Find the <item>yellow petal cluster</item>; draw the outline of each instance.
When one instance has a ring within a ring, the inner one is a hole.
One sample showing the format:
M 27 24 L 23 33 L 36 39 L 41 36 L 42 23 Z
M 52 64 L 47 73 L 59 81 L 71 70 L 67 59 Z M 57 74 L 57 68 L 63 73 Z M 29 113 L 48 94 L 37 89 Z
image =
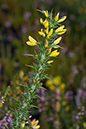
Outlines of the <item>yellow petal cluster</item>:
M 42 18 L 40 18 L 40 22 L 43 26 L 44 25 L 45 28 L 48 28 L 49 24 L 48 20 L 46 19 L 45 18 L 44 22 Z
M 47 80 L 45 84 L 47 86 L 52 85 L 53 84 L 51 80 Z
M 42 23 L 46 29 L 49 25 L 49 23 L 46 18 L 45 21 Z
M 54 86 L 51 80 L 47 80 L 45 84 L 50 90 L 54 90 L 55 87 Z
M 25 42 L 28 44 L 26 45 L 33 46 L 37 45 L 37 41 L 33 38 L 31 36 L 27 37 L 29 38 L 29 41 Z
M 48 10 L 44 11 L 43 9 L 42 11 L 47 18 L 48 16 Z
M 58 56 L 60 52 L 57 52 L 57 50 L 54 50 L 54 52 L 53 50 L 49 56 L 51 57 L 55 57 Z
M 57 33 L 63 30 L 65 26 L 63 25 L 59 27 L 55 30 L 55 33 Z
M 55 30 L 55 33 L 62 34 L 64 34 L 66 31 L 67 30 L 63 28 L 66 26 L 63 25 L 61 26 Z
M 49 32 L 49 28 L 47 26 L 45 33 L 46 31 L 47 36 L 46 37 L 48 40 L 50 35 L 51 36 L 53 34 L 53 30 L 52 28 Z
M 53 84 L 58 85 L 62 84 L 61 83 L 61 76 L 56 76 L 53 80 Z
M 50 49 L 46 49 L 48 50 L 46 51 L 50 53 L 52 48 L 48 48 Z
M 60 86 L 60 90 L 65 89 L 65 83 L 62 83 Z

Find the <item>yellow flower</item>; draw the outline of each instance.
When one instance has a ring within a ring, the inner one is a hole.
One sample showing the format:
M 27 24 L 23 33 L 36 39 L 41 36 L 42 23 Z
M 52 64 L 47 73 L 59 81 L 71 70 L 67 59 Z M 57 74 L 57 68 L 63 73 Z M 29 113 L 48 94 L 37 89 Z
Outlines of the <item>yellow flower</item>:
M 55 33 L 57 33 L 61 31 L 63 31 L 63 30 L 65 26 L 63 25 L 59 27 L 55 30 Z
M 47 86 L 48 86 L 52 85 L 52 81 L 51 80 L 47 80 L 45 84 Z
M 60 52 L 57 52 L 57 50 L 54 50 L 54 52 L 53 50 L 49 56 L 51 57 L 55 57 L 58 56 Z
M 48 42 L 49 41 L 45 40 L 45 48 L 48 47 Z
M 33 46 L 37 45 L 37 41 L 35 39 L 30 36 L 28 37 L 30 41 L 25 42 L 28 44 L 26 45 Z
M 83 127 L 86 128 L 86 122 L 83 122 Z
M 70 107 L 69 105 L 64 108 L 66 109 L 64 110 L 69 111 Z
M 47 80 L 45 84 L 50 90 L 53 90 L 55 88 L 54 85 L 53 85 L 51 80 Z
M 40 122 L 38 120 L 34 119 L 31 121 L 31 127 L 34 129 L 39 129 L 40 127 L 40 125 L 36 125 Z
M 61 77 L 60 76 L 56 76 L 53 81 L 54 84 L 57 85 L 61 84 Z
M 49 52 L 50 53 L 52 48 L 50 48 L 46 50 Z
M 40 18 L 40 23 L 43 24 L 43 20 L 44 19 Z
M 46 38 L 49 39 L 49 35 L 47 35 Z
M 52 85 L 50 85 L 49 88 L 50 90 L 54 90 L 52 89 L 56 88 Z
M 56 22 L 59 18 L 59 13 L 57 13 L 57 15 L 55 16 L 55 20 Z
M 64 16 L 59 20 L 57 21 L 59 22 L 63 22 L 67 17 L 68 16 Z
M 40 33 L 38 34 L 42 36 L 45 37 L 45 33 L 41 31 L 37 32 Z
M 67 101 L 64 100 L 62 103 L 63 106 L 66 106 L 67 102 Z
M 62 37 L 60 37 L 56 39 L 53 43 L 55 45 L 56 45 L 61 41 Z
M 62 32 L 58 32 L 59 35 L 64 34 L 67 30 L 68 29 L 63 29 Z
M 25 121 L 23 121 L 21 125 L 22 128 L 26 127 L 25 126 Z
M 53 33 L 53 29 L 50 30 L 48 35 L 51 36 Z
M 3 105 L 0 101 L 0 108 L 4 107 L 3 106 Z
M 42 11 L 47 18 L 48 16 L 48 11 L 46 10 L 47 11 L 42 10 Z
M 49 23 L 46 18 L 45 21 L 44 20 L 43 24 L 46 29 L 49 25 Z
M 46 62 L 49 64 L 55 62 L 52 60 Z
M 61 90 L 65 88 L 65 83 L 62 83 L 60 86 L 60 88 Z

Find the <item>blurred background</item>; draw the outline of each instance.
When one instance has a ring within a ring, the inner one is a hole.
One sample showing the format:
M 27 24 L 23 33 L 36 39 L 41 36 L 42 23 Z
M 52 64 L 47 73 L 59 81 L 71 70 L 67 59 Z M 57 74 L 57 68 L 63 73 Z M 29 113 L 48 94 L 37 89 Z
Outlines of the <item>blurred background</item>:
M 23 56 L 23 54 L 29 52 L 30 54 L 33 50 L 33 48 L 28 46 L 27 46 L 25 42 L 27 41 L 29 35 L 33 36 L 36 39 L 38 39 L 38 34 L 37 32 L 40 28 L 39 18 L 42 17 L 40 13 L 35 10 L 38 9 L 52 10 L 52 8 L 55 15 L 58 12 L 60 12 L 60 16 L 67 15 L 67 20 L 63 23 L 66 25 L 67 31 L 64 35 L 62 40 L 61 45 L 63 48 L 61 51 L 61 55 L 57 58 L 48 72 L 49 74 L 53 76 L 57 75 L 61 75 L 63 79 L 68 86 L 68 88 L 74 90 L 75 94 L 77 89 L 82 83 L 82 85 L 86 84 L 86 58 L 85 60 L 86 53 L 86 49 L 85 51 L 86 45 L 86 36 L 85 38 L 86 32 L 86 0 L 62 0 L 64 1 L 56 0 L 30 0 L 32 1 L 26 0 L 23 1 L 19 0 L 0 0 L 0 90 L 4 91 L 6 87 L 10 84 L 10 79 L 11 81 L 14 76 L 16 72 L 17 74 L 20 70 L 24 70 L 26 73 L 29 69 L 24 65 L 27 64 L 31 64 L 33 60 L 30 58 Z
M 60 12 L 60 16 L 62 16 L 66 15 L 67 17 L 66 21 L 62 24 L 66 25 L 67 31 L 64 35 L 60 45 L 64 48 L 61 50 L 61 54 L 56 58 L 55 57 L 55 61 L 50 68 L 49 71 L 47 71 L 50 76 L 61 76 L 62 80 L 66 85 L 66 89 L 73 91 L 73 94 L 76 95 L 78 90 L 78 89 L 82 89 L 84 93 L 85 97 L 86 95 L 86 0 L 34 0 L 0 0 L 0 90 L 3 94 L 4 93 L 8 85 L 10 85 L 12 79 L 13 80 L 15 74 L 20 72 L 20 70 L 23 70 L 25 74 L 26 73 L 31 69 L 27 67 L 26 68 L 25 64 L 32 64 L 33 60 L 33 59 L 24 56 L 23 54 L 26 53 L 31 53 L 36 49 L 34 46 L 34 48 L 27 46 L 25 42 L 27 41 L 29 35 L 33 36 L 36 39 L 40 38 L 39 37 L 37 32 L 41 27 L 39 22 L 39 18 L 44 16 L 42 16 L 36 9 L 45 10 L 49 10 L 49 11 L 53 9 L 53 14 L 57 14 L 57 12 Z

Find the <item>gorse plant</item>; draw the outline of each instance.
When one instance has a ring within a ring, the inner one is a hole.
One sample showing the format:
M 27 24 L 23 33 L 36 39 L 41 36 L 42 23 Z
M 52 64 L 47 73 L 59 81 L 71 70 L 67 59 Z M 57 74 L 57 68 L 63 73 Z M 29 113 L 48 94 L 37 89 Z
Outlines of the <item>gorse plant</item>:
M 33 63 L 33 65 L 26 65 L 34 70 L 30 73 L 30 78 L 28 79 L 28 83 L 22 84 L 18 84 L 26 89 L 24 93 L 21 94 L 21 99 L 17 100 L 18 99 L 15 99 L 17 103 L 18 107 L 17 109 L 12 109 L 14 115 L 12 120 L 11 127 L 9 128 L 16 129 L 22 128 L 26 129 L 31 128 L 37 129 L 41 127 L 38 125 L 38 121 L 35 120 L 32 122 L 29 117 L 30 115 L 30 109 L 37 106 L 33 105 L 33 100 L 39 97 L 36 93 L 37 90 L 41 88 L 43 88 L 42 85 L 41 81 L 47 78 L 48 79 L 49 79 L 45 73 L 45 72 L 48 68 L 50 65 L 54 60 L 50 58 L 58 56 L 61 53 L 57 50 L 60 48 L 61 48 L 59 44 L 62 38 L 62 36 L 60 36 L 66 32 L 65 26 L 60 24 L 62 22 L 66 19 L 66 16 L 64 16 L 61 18 L 59 18 L 59 13 L 53 18 L 52 14 L 52 10 L 50 13 L 46 10 L 47 11 L 42 10 L 44 11 L 37 10 L 40 12 L 45 15 L 45 19 L 40 18 L 40 22 L 43 26 L 39 32 L 38 30 L 38 34 L 42 37 L 42 41 L 38 41 L 34 39 L 34 38 L 30 36 L 28 37 L 29 41 L 26 42 L 27 45 L 32 46 L 37 46 L 39 51 L 38 54 L 35 50 L 35 55 L 31 54 L 25 54 L 25 56 L 30 56 L 35 58 L 36 62 L 37 63 Z M 26 123 L 28 123 L 28 126 L 25 126 Z

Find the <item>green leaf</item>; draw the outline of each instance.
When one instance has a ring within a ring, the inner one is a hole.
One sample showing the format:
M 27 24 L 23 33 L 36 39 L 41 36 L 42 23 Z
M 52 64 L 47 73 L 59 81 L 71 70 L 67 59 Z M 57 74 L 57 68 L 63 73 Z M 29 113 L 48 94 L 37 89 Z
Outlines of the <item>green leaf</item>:
M 8 89 L 7 87 L 4 97 L 5 99 L 10 89 L 10 86 L 8 86 Z
M 63 49 L 61 46 L 57 45 L 52 45 L 52 47 L 57 47 Z
M 31 65 L 26 65 L 24 66 L 30 67 L 36 70 L 36 67 L 35 67 Z
M 8 129 L 10 128 L 5 124 L 3 123 L 4 126 Z
M 15 98 L 13 96 L 12 99 L 13 99 L 17 102 L 18 102 L 20 101 Z
M 34 55 L 30 54 L 22 54 L 25 56 L 29 56 L 36 57 Z
M 14 109 L 10 107 L 11 111 L 16 115 L 18 114 L 16 109 Z
M 44 14 L 41 10 L 37 9 L 36 8 L 37 11 L 43 14 Z
M 31 104 L 30 107 L 32 108 L 33 107 L 37 108 L 39 107 Z
M 27 85 L 19 84 L 19 86 L 24 86 L 22 87 L 28 88 L 28 86 Z
M 44 87 L 40 85 L 39 88 L 39 89 L 43 89 L 46 90 L 46 88 L 44 88 Z
M 51 80 L 52 82 L 52 79 L 46 76 L 45 77 L 45 78 Z
M 37 95 L 35 95 L 36 97 L 41 99 L 42 98 Z

